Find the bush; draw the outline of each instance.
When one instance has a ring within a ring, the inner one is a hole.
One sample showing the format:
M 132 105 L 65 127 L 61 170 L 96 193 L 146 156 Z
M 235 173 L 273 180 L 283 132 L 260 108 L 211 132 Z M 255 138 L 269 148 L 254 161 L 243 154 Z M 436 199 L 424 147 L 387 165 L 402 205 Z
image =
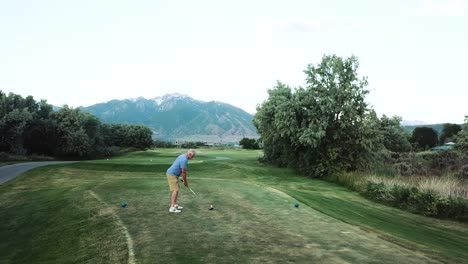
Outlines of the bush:
M 54 158 L 49 156 L 39 155 L 17 155 L 9 154 L 4 152 L 0 152 L 0 160 L 3 161 L 49 161 L 54 160 Z
M 180 145 L 182 147 L 180 148 L 191 149 L 195 149 L 197 148 L 197 144 L 194 142 L 185 142 Z
M 417 153 L 402 153 L 399 155 L 392 155 L 392 158 L 387 160 L 387 166 L 390 166 L 399 176 L 407 176 L 418 175 L 422 176 L 431 175 L 441 175 L 445 172 L 454 171 L 459 171 L 461 167 L 468 162 L 467 157 L 456 151 L 449 150 L 447 151 L 428 151 Z
M 118 154 L 120 150 L 120 147 L 114 146 L 112 146 L 108 147 L 104 146 L 102 147 L 98 147 L 93 154 L 94 157 L 109 157 L 114 156 Z
M 153 143 L 154 147 L 159 148 L 173 148 L 177 146 L 171 142 L 158 140 L 155 140 Z
M 49 156 L 39 155 L 31 155 L 30 158 L 31 160 L 36 161 L 52 161 L 56 159 L 54 158 Z
M 428 216 L 436 216 L 437 214 L 436 204 L 440 196 L 432 190 L 419 190 L 416 192 L 412 193 L 411 198 L 410 196 L 411 201 L 409 205 L 411 210 L 418 213 Z
M 402 153 L 395 162 L 393 166 L 394 170 L 401 176 L 422 175 L 427 175 L 429 170 L 428 163 L 420 154 L 414 153 Z
M 419 190 L 415 187 L 410 187 L 402 185 L 394 184 L 390 190 L 393 197 L 394 197 L 393 204 L 395 206 L 401 208 L 406 208 L 410 202 L 412 196 Z
M 396 184 L 386 184 L 383 182 L 378 182 L 368 181 L 365 187 L 361 193 L 370 199 L 379 202 L 396 207 L 407 210 L 411 212 L 428 216 L 453 219 L 461 221 L 468 221 L 468 200 L 461 197 L 445 196 L 439 194 L 433 190 L 429 189 L 420 189 L 408 186 Z
M 468 179 L 468 164 L 464 165 L 463 165 L 460 170 L 460 172 L 461 176 L 465 179 Z
M 368 181 L 366 186 L 364 190 L 364 195 L 373 200 L 379 201 L 383 201 L 386 193 L 387 192 L 385 186 L 384 182 L 376 183 Z
M 366 182 L 366 178 L 361 175 L 355 173 L 349 172 L 341 172 L 343 173 L 338 173 L 331 176 L 327 179 L 346 187 L 354 191 L 361 192 L 363 192 L 365 188 Z
M 404 162 L 400 162 L 393 165 L 394 170 L 401 176 L 409 176 L 413 175 L 415 170 L 411 164 L 412 163 Z
M 468 201 L 462 198 L 449 196 L 447 199 L 440 199 L 436 206 L 438 214 L 437 215 L 441 217 L 455 219 L 463 221 L 468 221 Z
M 4 161 L 8 160 L 9 155 L 8 154 L 4 152 L 0 152 L 0 160 Z
M 437 151 L 423 152 L 419 154 L 423 159 L 427 160 L 429 168 L 434 171 L 438 174 L 440 174 L 445 171 L 451 171 L 459 169 L 463 164 L 464 160 L 462 155 L 458 152 L 453 150 L 447 150 L 443 151 Z

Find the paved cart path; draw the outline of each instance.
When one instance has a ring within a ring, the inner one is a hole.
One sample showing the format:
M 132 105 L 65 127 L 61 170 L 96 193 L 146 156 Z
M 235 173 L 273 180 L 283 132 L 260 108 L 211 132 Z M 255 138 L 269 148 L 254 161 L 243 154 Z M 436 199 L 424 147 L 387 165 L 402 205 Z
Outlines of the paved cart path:
M 30 162 L 13 164 L 0 167 L 0 184 L 1 184 L 31 169 L 43 166 L 58 164 L 72 163 L 77 161 L 45 161 L 43 162 Z

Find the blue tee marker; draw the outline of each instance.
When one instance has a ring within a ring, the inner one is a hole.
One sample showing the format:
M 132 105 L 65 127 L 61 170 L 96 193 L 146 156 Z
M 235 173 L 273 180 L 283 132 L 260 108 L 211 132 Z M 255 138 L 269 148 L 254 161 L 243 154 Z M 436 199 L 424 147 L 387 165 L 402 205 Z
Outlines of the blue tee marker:
M 297 202 L 295 202 L 294 205 L 297 209 L 299 207 L 299 203 Z
M 123 202 L 122 201 L 121 205 L 124 209 L 127 205 L 127 203 Z

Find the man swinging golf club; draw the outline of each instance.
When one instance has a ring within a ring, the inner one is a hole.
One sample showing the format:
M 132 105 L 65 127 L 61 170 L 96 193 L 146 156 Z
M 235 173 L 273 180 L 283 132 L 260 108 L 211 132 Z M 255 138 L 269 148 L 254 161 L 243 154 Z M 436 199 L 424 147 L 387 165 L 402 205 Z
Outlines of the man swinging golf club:
M 180 213 L 183 208 L 182 206 L 178 205 L 177 201 L 179 189 L 179 176 L 182 175 L 184 184 L 187 188 L 188 186 L 187 175 L 187 171 L 188 161 L 194 158 L 196 154 L 195 150 L 191 149 L 185 153 L 178 156 L 174 162 L 168 169 L 166 174 L 167 176 L 169 187 L 172 192 L 171 201 L 171 205 L 168 212 L 176 213 Z

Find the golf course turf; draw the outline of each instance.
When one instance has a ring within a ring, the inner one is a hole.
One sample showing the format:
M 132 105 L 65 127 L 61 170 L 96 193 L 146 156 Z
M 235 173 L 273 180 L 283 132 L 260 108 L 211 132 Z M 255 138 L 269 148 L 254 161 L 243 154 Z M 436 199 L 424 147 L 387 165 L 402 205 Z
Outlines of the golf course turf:
M 298 176 L 291 170 L 272 167 L 258 162 L 261 152 L 244 150 L 200 150 L 195 158 L 189 162 L 188 180 L 197 197 L 182 185 L 179 200 L 184 207 L 182 214 L 168 213 L 170 198 L 165 172 L 177 155 L 185 151 L 180 149 L 158 149 L 142 152 L 136 152 L 109 159 L 43 167 L 32 170 L 0 185 L 0 263 L 240 263 L 468 263 L 468 224 L 424 217 L 374 203 L 345 188 L 323 181 Z M 296 208 L 294 202 L 299 202 L 300 206 Z M 209 210 L 211 204 L 215 210 Z M 122 207 L 124 201 L 128 206 Z

